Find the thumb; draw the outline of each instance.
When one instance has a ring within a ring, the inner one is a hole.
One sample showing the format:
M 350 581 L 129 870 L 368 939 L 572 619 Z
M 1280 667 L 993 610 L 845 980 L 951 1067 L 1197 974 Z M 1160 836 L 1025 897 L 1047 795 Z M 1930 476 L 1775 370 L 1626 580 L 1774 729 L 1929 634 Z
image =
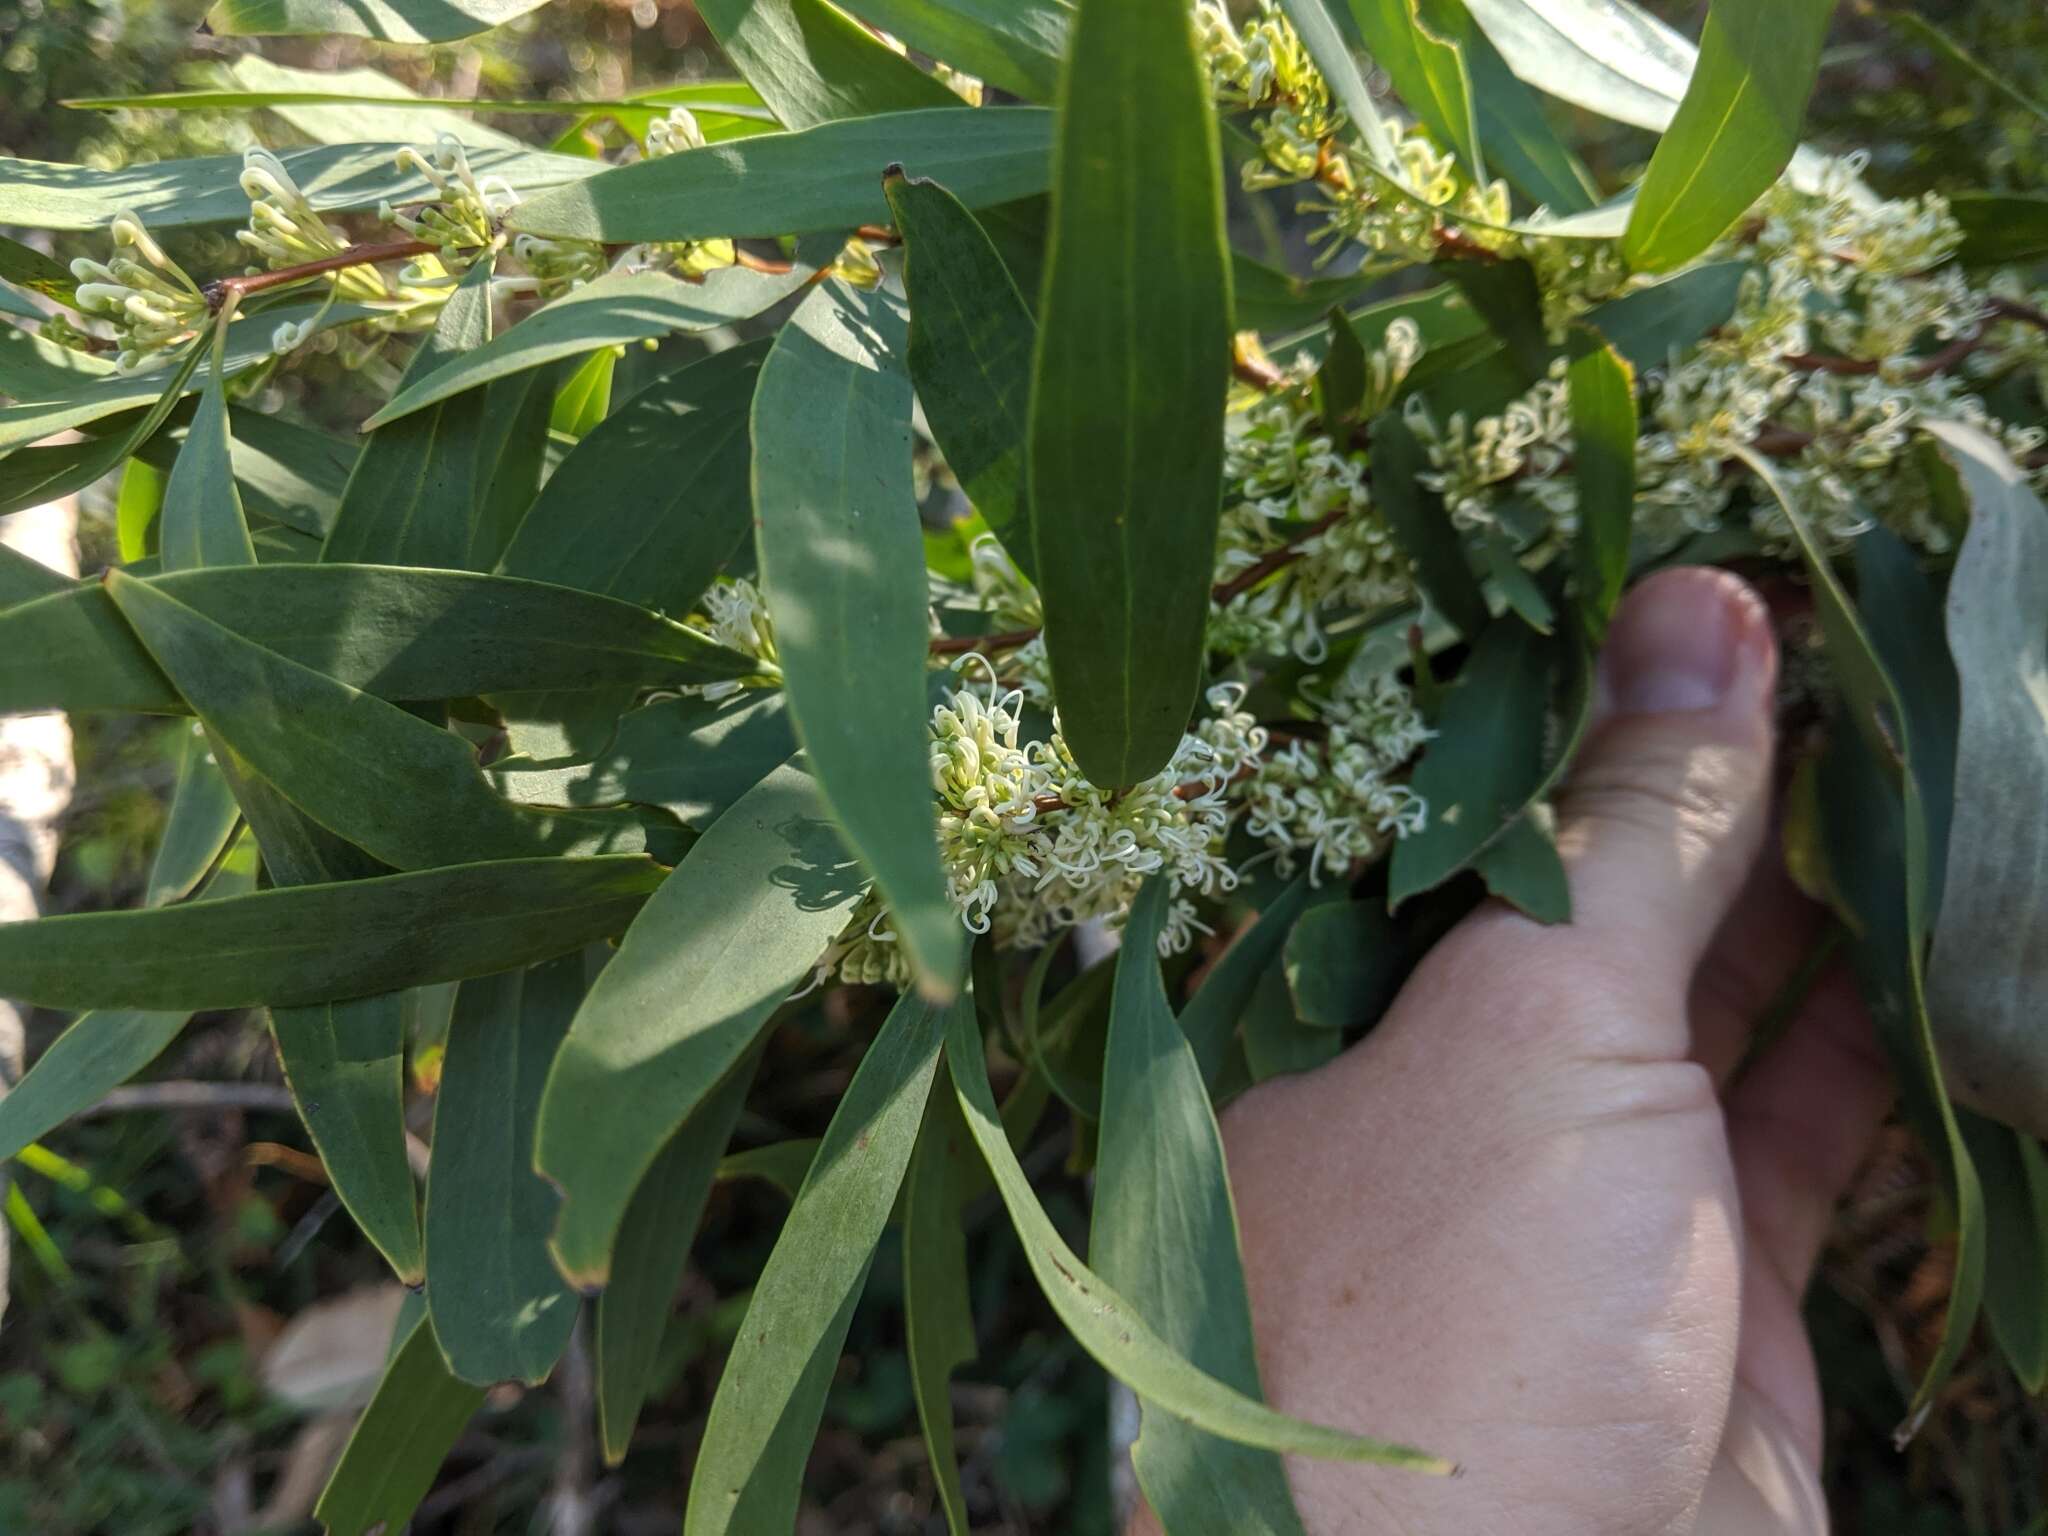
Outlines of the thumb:
M 1767 607 L 1753 588 L 1727 572 L 1693 566 L 1660 571 L 1631 590 L 1616 615 L 1599 662 L 1595 731 L 1558 799 L 1558 844 L 1569 871 L 1575 927 L 1586 944 L 1655 987 L 1684 989 L 1756 859 L 1768 819 L 1777 650 Z

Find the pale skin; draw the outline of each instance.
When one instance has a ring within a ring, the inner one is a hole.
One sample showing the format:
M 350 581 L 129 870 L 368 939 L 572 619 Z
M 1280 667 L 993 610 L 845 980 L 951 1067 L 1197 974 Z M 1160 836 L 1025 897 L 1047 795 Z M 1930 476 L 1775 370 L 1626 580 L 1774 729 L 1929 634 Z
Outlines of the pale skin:
M 1291 1459 L 1289 1473 L 1309 1536 L 1820 1536 L 1828 1527 L 1819 1481 L 1822 1402 L 1799 1308 L 1836 1200 L 1858 1165 L 1892 1098 L 1876 1041 L 1844 975 L 1824 975 L 1786 1035 L 1735 1080 L 1753 1025 L 1811 943 L 1817 918 L 1765 847 L 1771 806 L 1776 645 L 1762 600 L 1727 573 L 1685 568 L 1650 577 L 1623 604 L 1602 657 L 1600 717 L 1559 805 L 1559 842 L 1570 872 L 1575 921 L 1546 929 L 1497 904 L 1474 913 L 1426 958 L 1377 1030 L 1326 1069 L 1261 1085 L 1222 1116 L 1267 1398 L 1287 1412 L 1427 1449 L 1461 1463 L 1450 1480 L 1376 1467 Z

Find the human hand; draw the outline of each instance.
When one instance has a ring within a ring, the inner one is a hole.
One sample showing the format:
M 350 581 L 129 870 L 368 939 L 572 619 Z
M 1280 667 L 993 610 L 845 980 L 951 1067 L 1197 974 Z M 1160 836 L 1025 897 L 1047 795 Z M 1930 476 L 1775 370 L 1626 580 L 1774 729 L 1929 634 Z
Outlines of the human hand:
M 1328 1462 L 1289 1462 L 1299 1507 L 1311 1536 L 1809 1535 L 1827 1530 L 1819 1479 L 1822 1405 L 1799 1305 L 1837 1199 L 1882 1119 L 1892 1093 L 1871 1029 L 1843 974 L 1824 976 L 1786 1035 L 1731 1085 L 1752 1026 L 1811 942 L 1819 915 L 1761 850 L 1769 817 L 1776 648 L 1764 603 L 1734 576 L 1694 567 L 1651 576 L 1622 605 L 1601 661 L 1601 719 L 1557 807 L 1575 921 L 1549 929 L 1489 902 L 1427 956 L 1377 1030 L 1324 1070 L 1259 1086 L 1222 1117 L 1266 1392 L 1286 1412 L 1422 1446 L 1463 1464 L 1454 1480 Z

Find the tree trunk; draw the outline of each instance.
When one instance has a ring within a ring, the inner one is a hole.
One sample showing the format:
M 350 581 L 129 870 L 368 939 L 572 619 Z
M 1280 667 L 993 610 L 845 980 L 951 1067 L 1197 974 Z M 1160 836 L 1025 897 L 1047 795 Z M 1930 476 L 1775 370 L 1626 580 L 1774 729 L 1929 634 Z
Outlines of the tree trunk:
M 69 720 L 61 713 L 0 717 L 0 922 L 35 918 L 54 866 L 59 822 L 70 801 L 75 781 Z M 30 558 L 71 575 L 77 570 L 75 497 L 0 518 L 0 540 Z M 0 1095 L 18 1080 L 23 1068 L 26 1011 L 0 998 Z M 0 1219 L 0 1314 L 4 1314 L 8 1289 L 9 1227 Z M 6 1167 L 0 1164 L 0 1193 L 6 1189 Z

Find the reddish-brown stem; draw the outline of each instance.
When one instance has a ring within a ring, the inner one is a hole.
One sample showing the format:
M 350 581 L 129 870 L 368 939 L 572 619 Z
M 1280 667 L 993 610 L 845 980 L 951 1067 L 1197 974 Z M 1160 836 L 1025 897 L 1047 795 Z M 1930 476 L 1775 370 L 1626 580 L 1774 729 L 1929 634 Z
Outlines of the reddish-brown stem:
M 762 257 L 735 246 L 734 255 L 734 264 L 758 272 L 777 275 L 788 274 L 793 268 L 793 263 L 785 259 Z
M 1439 254 L 1447 256 L 1489 264 L 1497 263 L 1502 259 L 1498 253 L 1482 245 L 1455 229 L 1444 227 L 1437 232 L 1436 241 Z
M 1013 649 L 1027 644 L 1038 637 L 1040 630 L 1035 628 L 981 635 L 941 637 L 930 642 L 929 651 L 935 655 L 957 655 L 980 652 L 993 652 Z
M 2048 331 L 2048 313 L 2035 306 L 2019 301 L 1994 296 L 1989 299 L 1989 306 L 1994 314 L 2002 318 L 2018 320 L 2032 325 L 2041 330 Z
M 1925 380 L 1955 367 L 1983 343 L 1983 334 L 1980 330 L 1955 339 L 1939 351 L 1905 371 L 1903 378 L 1915 381 Z M 1791 354 L 1784 359 L 1786 365 L 1799 370 L 1849 376 L 1870 376 L 1880 373 L 1881 364 L 1875 361 L 1813 354 Z
M 1294 535 L 1279 547 L 1227 581 L 1216 585 L 1211 592 L 1216 604 L 1225 605 L 1263 580 L 1269 575 L 1300 558 L 1303 546 L 1335 525 L 1342 518 L 1345 509 L 1340 508 L 1331 511 Z
M 1271 390 L 1284 382 L 1284 376 L 1276 365 L 1262 355 L 1255 355 L 1239 347 L 1233 347 L 1232 374 L 1240 382 L 1262 390 Z
M 307 278 L 362 265 L 408 258 L 433 251 L 438 247 L 427 241 L 409 240 L 351 247 L 333 256 L 270 271 L 218 279 L 202 288 L 202 293 L 212 311 L 218 313 L 231 295 L 241 297 L 294 283 Z
M 1814 441 L 1812 434 L 1780 426 L 1768 425 L 1759 430 L 1751 445 L 1758 452 L 1768 457 L 1789 457 L 1803 450 Z

